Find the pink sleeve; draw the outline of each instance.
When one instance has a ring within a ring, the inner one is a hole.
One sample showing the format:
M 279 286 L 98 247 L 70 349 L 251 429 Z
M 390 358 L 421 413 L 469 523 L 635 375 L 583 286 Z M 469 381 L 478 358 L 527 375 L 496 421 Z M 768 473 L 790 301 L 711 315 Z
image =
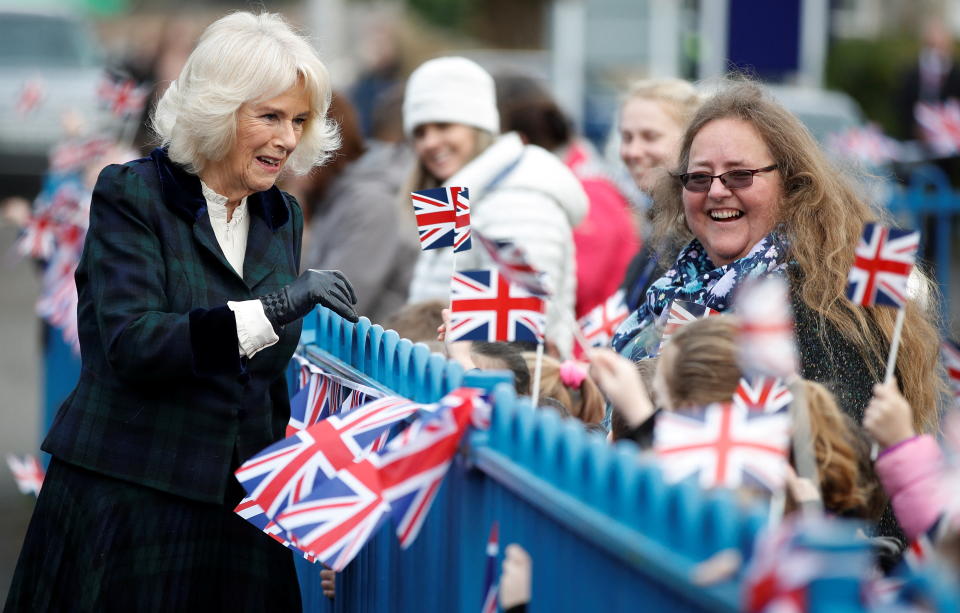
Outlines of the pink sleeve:
M 936 440 L 931 435 L 920 435 L 889 449 L 876 460 L 875 469 L 886 492 L 890 496 L 895 514 L 908 538 L 912 540 L 929 530 L 944 510 L 946 502 L 942 484 L 944 469 L 943 455 Z

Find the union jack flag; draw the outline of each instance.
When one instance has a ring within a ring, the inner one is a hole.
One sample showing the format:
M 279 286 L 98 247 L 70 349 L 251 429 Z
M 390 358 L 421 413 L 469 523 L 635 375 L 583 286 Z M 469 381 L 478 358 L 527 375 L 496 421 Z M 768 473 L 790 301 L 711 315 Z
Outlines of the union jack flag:
M 342 571 L 356 555 L 383 521 L 390 508 L 389 503 L 384 499 L 377 467 L 371 460 L 377 456 L 372 456 L 350 464 L 319 484 L 309 496 L 288 506 L 277 518 L 277 522 L 286 529 L 294 540 L 294 544 L 337 572 Z
M 340 384 L 323 371 L 309 372 L 306 383 L 290 400 L 291 412 L 286 431 L 286 436 L 292 436 L 295 432 L 303 430 L 336 412 L 331 409 L 337 405 L 331 403 L 339 401 Z
M 899 142 L 887 136 L 877 124 L 871 123 L 861 127 L 854 127 L 839 133 L 835 133 L 828 136 L 827 148 L 839 156 L 860 161 L 876 166 L 882 165 L 898 158 L 900 154 L 900 146 Z
M 145 87 L 139 87 L 134 80 L 120 77 L 107 72 L 101 80 L 97 91 L 98 97 L 105 108 L 109 109 L 112 114 L 117 117 L 128 117 L 136 115 L 141 111 L 146 103 L 148 91 Z
M 234 510 L 235 513 L 265 533 L 269 537 L 285 547 L 299 553 L 307 560 L 312 562 L 316 561 L 314 556 L 297 548 L 288 538 L 285 530 L 275 522 L 269 519 L 261 507 L 252 499 L 248 497 L 242 500 Z
M 955 404 L 960 405 L 960 346 L 949 340 L 944 340 L 941 346 L 941 355 L 947 375 L 949 385 L 953 393 Z
M 667 318 L 663 331 L 661 343 L 661 349 L 673 334 L 683 326 L 699 319 L 718 314 L 720 312 L 704 305 L 689 301 L 675 300 L 671 302 Z
M 31 113 L 38 107 L 45 97 L 44 84 L 40 79 L 30 79 L 24 83 L 18 95 L 15 108 L 20 115 L 25 116 Z
M 486 250 L 502 275 L 512 284 L 516 285 L 535 295 L 548 297 L 551 293 L 546 283 L 545 273 L 538 270 L 529 263 L 526 253 L 521 247 L 509 241 L 490 239 L 475 231 L 475 237 Z
M 629 316 L 630 312 L 625 303 L 625 291 L 621 289 L 580 318 L 578 323 L 583 333 L 585 340 L 589 342 L 591 347 L 601 347 L 608 346 L 620 324 Z
M 244 463 L 236 472 L 236 476 L 247 492 L 266 512 L 268 517 L 276 517 L 283 508 L 308 496 L 318 483 L 330 478 L 340 469 L 367 453 L 391 427 L 417 411 L 420 405 L 398 397 L 386 397 L 342 416 L 333 415 L 268 447 Z
M 411 193 L 420 239 L 422 251 L 444 247 L 454 247 L 454 252 L 468 251 L 471 246 L 471 237 L 469 207 L 469 188 L 453 186 L 422 190 Z
M 46 260 L 50 258 L 55 250 L 56 226 L 54 220 L 46 211 L 32 217 L 25 228 L 17 244 L 17 250 L 21 255 L 41 260 Z
M 458 447 L 461 438 L 471 420 L 473 412 L 484 403 L 480 390 L 461 388 L 442 398 L 436 407 L 427 407 L 419 413 L 419 418 L 387 446 L 379 458 L 384 497 L 390 502 L 392 516 L 401 548 L 409 547 L 417 537 L 433 501 Z
M 733 402 L 749 411 L 759 411 L 765 413 L 774 413 L 788 409 L 793 399 L 792 394 L 782 379 L 771 377 L 756 377 L 751 380 L 746 378 L 741 378 L 734 395 Z
M 678 481 L 697 474 L 703 488 L 721 487 L 735 488 L 746 482 L 753 482 L 771 491 L 782 488 L 788 454 L 790 419 L 786 413 L 761 414 L 730 403 L 715 403 L 703 409 L 681 413 L 665 412 L 658 414 L 654 432 L 654 447 L 665 476 L 670 481 Z
M 114 143 L 110 139 L 100 138 L 92 138 L 84 140 L 64 142 L 56 146 L 50 153 L 50 171 L 56 173 L 64 173 L 76 171 L 84 167 L 93 161 L 105 155 Z
M 736 311 L 739 316 L 738 335 L 738 356 L 741 369 L 748 377 L 769 376 L 787 379 L 797 372 L 799 360 L 794 339 L 792 310 L 789 303 L 787 283 L 780 277 L 769 277 L 743 286 L 736 298 Z
M 484 586 L 483 592 L 484 596 L 481 613 L 497 613 L 498 607 L 497 603 L 498 587 L 498 575 L 496 565 L 497 558 L 499 551 L 498 522 L 494 521 L 488 539 L 486 547 L 486 564 Z
M 466 270 L 453 273 L 451 285 L 451 323 L 447 331 L 450 341 L 463 340 L 498 341 L 525 341 L 538 342 L 542 338 L 545 325 L 545 304 L 544 300 L 519 287 L 512 285 L 495 270 Z
M 889 228 L 876 223 L 867 223 L 855 251 L 855 260 L 848 276 L 847 297 L 855 304 L 864 306 L 885 305 L 902 308 L 906 301 L 907 282 L 914 263 L 919 241 L 919 232 Z
M 33 493 L 38 496 L 45 476 L 45 473 L 38 459 L 32 455 L 26 455 L 22 458 L 12 454 L 8 454 L 6 459 L 9 467 L 12 473 L 19 491 L 23 494 Z
M 954 99 L 948 99 L 944 104 L 919 102 L 914 107 L 914 116 L 922 132 L 924 142 L 932 149 L 935 154 L 946 157 L 953 155 L 960 150 L 960 103 Z

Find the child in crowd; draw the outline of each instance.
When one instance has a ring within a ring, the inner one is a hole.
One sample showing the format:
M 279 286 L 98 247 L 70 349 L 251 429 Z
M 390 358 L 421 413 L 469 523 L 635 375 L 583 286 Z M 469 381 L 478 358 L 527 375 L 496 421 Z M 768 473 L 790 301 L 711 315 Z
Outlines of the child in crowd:
M 932 536 L 936 540 L 956 540 L 957 528 L 960 518 L 949 497 L 956 496 L 956 485 L 946 482 L 947 469 L 943 454 L 936 440 L 929 434 L 918 435 L 913 424 L 913 412 L 909 404 L 899 391 L 896 381 L 875 385 L 873 397 L 865 412 L 863 426 L 880 446 L 881 451 L 875 462 L 875 469 L 884 489 L 890 497 L 895 514 L 906 535 L 911 541 L 925 535 Z
M 614 407 L 614 438 L 629 438 L 644 447 L 652 446 L 653 427 L 657 410 L 680 411 L 732 400 L 742 374 L 737 362 L 736 325 L 732 316 L 712 316 L 686 325 L 673 334 L 661 353 L 651 382 L 652 398 L 633 364 L 611 350 L 596 350 L 590 354 L 594 377 Z M 864 445 L 847 417 L 839 411 L 832 394 L 821 385 L 805 380 L 804 387 L 809 410 L 811 430 L 820 480 L 820 494 L 828 511 L 843 516 L 866 517 L 872 515 L 873 500 L 870 472 L 863 470 Z M 788 490 L 796 503 L 808 497 L 811 487 L 791 473 L 788 477 Z
M 598 424 L 602 421 L 605 413 L 605 401 L 598 386 L 589 376 L 586 370 L 576 362 L 570 360 L 561 362 L 552 357 L 543 355 L 539 394 L 540 404 L 546 404 L 545 400 L 553 399 L 566 410 L 566 415 L 579 420 L 588 426 Z M 523 355 L 529 370 L 533 374 L 535 367 L 536 353 L 527 351 Z

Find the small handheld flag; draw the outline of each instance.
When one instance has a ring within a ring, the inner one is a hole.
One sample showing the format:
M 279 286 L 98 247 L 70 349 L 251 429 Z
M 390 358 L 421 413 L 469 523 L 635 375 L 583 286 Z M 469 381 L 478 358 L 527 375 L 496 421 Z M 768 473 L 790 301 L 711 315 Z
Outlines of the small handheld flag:
M 481 613 L 497 613 L 498 580 L 498 576 L 496 564 L 499 548 L 498 522 L 494 520 L 486 545 L 486 563 L 483 595 L 484 595 L 481 609 Z
M 22 459 L 16 455 L 10 454 L 7 457 L 7 462 L 16 482 L 19 491 L 23 494 L 27 494 L 32 493 L 38 496 L 44 480 L 45 473 L 40 463 L 36 457 L 32 455 L 25 455 Z
M 698 475 L 700 485 L 705 488 L 720 487 L 736 488 L 745 482 L 753 482 L 773 492 L 782 487 L 785 477 L 789 440 L 790 418 L 786 413 L 764 414 L 750 411 L 733 403 L 717 403 L 700 410 L 683 412 L 661 412 L 656 418 L 654 434 L 654 447 L 667 481 L 678 481 L 693 475 Z
M 946 339 L 941 345 L 941 355 L 947 375 L 948 384 L 953 394 L 955 406 L 960 406 L 960 347 L 954 342 Z
M 907 298 L 907 282 L 914 263 L 919 241 L 919 232 L 889 228 L 876 223 L 867 223 L 855 251 L 855 260 L 848 276 L 847 296 L 853 303 L 864 306 L 885 305 L 902 308 Z
M 107 72 L 103 77 L 98 88 L 97 93 L 102 105 L 110 111 L 115 117 L 124 118 L 138 115 L 145 106 L 148 93 L 146 88 L 138 86 L 135 81 Z
M 736 296 L 736 312 L 740 319 L 738 332 L 739 360 L 742 371 L 748 376 L 769 376 L 787 379 L 798 372 L 798 358 L 794 338 L 792 313 L 788 298 L 788 289 L 785 281 L 776 277 L 771 277 L 746 285 Z
M 951 156 L 960 151 L 960 104 L 954 98 L 942 103 L 917 102 L 914 109 L 914 116 L 922 132 L 923 140 L 935 154 L 942 156 Z
M 666 322 L 662 334 L 661 349 L 673 334 L 683 326 L 702 318 L 718 314 L 719 312 L 704 305 L 689 301 L 679 300 L 675 300 L 671 302 Z
M 608 346 L 618 327 L 630 314 L 625 302 L 625 291 L 620 289 L 607 299 L 592 309 L 579 319 L 578 323 L 585 339 L 591 347 L 601 347 Z
M 545 325 L 545 303 L 543 299 L 521 288 L 511 284 L 496 270 L 466 270 L 454 272 L 451 284 L 451 319 L 447 334 L 450 341 L 465 340 L 496 341 L 523 341 L 538 342 L 542 338 Z
M 455 252 L 468 251 L 471 247 L 471 235 L 469 205 L 469 189 L 465 187 L 451 186 L 411 192 L 422 251 L 444 247 L 453 247 Z
M 546 284 L 545 275 L 530 264 L 524 250 L 520 246 L 508 241 L 490 239 L 475 231 L 474 236 L 486 250 L 502 275 L 511 283 L 520 287 L 535 295 L 547 296 L 551 293 Z
M 752 379 L 741 378 L 733 399 L 734 403 L 750 411 L 757 411 L 765 413 L 774 413 L 788 409 L 794 397 L 782 379 L 770 377 L 757 377 Z

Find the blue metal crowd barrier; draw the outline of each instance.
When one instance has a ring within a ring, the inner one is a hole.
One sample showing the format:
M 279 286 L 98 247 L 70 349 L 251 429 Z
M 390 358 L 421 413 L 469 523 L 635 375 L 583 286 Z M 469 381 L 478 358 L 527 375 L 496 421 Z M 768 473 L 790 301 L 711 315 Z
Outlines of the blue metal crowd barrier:
M 428 403 L 463 384 L 495 390 L 490 431 L 475 431 L 465 443 L 440 490 L 419 537 L 409 549 L 401 552 L 391 524 L 385 525 L 338 578 L 336 598 L 332 601 L 322 596 L 318 566 L 297 560 L 305 612 L 478 611 L 481 605 L 487 535 L 494 520 L 499 522 L 501 546 L 517 542 L 530 553 L 533 561 L 533 598 L 529 611 L 739 611 L 741 576 L 709 587 L 697 586 L 690 578 L 695 565 L 720 550 L 735 549 L 748 559 L 766 514 L 762 508 L 735 502 L 726 491 L 705 492 L 689 482 L 665 484 L 657 468 L 641 460 L 631 442 L 614 446 L 554 412 L 534 410 L 527 399 L 516 397 L 506 375 L 465 373 L 460 366 L 364 319 L 354 325 L 323 308 L 307 317 L 302 338 L 304 354 L 317 365 L 383 391 L 390 391 Z M 835 575 L 814 583 L 808 593 L 815 611 L 862 611 L 859 579 Z M 960 599 L 948 582 L 923 576 L 913 580 L 925 594 L 935 594 L 941 610 L 958 610 Z M 818 543 L 822 549 L 864 550 L 866 542 L 854 536 L 854 527 L 847 526 Z

